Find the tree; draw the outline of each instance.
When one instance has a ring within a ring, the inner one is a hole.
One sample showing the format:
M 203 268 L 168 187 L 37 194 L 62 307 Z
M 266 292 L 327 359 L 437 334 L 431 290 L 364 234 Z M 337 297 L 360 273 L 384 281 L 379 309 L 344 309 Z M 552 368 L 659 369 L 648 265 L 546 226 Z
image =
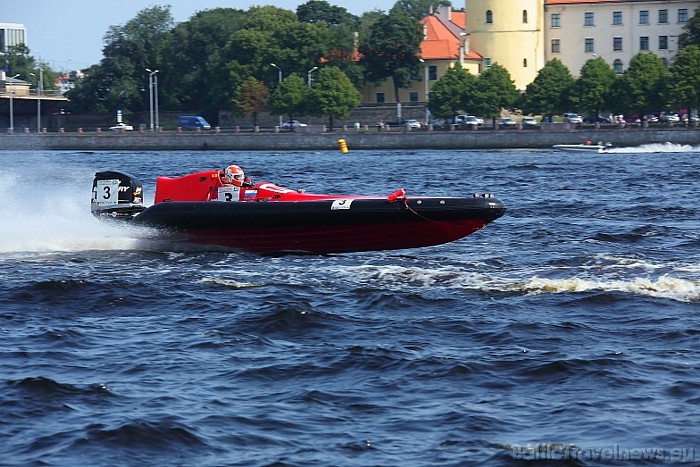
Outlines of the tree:
M 627 69 L 615 82 L 612 87 L 613 104 L 618 112 L 642 115 L 650 112 L 663 110 L 666 106 L 666 85 L 668 78 L 664 64 L 658 56 L 649 52 L 640 52 L 631 59 Z
M 499 116 L 503 108 L 513 108 L 517 101 L 519 96 L 517 89 L 507 70 L 501 65 L 495 63 L 478 77 L 478 85 L 472 94 L 467 96 L 465 107 L 474 109 L 475 113 L 483 115 L 485 117 L 492 117 L 495 125 L 495 118 Z
M 476 88 L 477 84 L 477 77 L 462 68 L 458 62 L 454 67 L 450 67 L 447 71 L 439 80 L 434 83 L 429 94 L 428 107 L 431 113 L 439 118 L 453 118 L 460 111 L 465 111 L 470 110 L 463 106 L 463 96 L 472 94 Z
M 695 10 L 694 15 L 684 26 L 683 29 L 686 31 L 680 34 L 678 39 L 679 47 L 682 48 L 691 45 L 695 45 L 700 46 L 700 8 Z
M 452 7 L 450 0 L 397 0 L 393 7 L 391 8 L 390 13 L 397 14 L 404 14 L 412 18 L 417 21 L 419 21 L 424 18 L 440 6 L 447 6 Z
M 142 10 L 131 20 L 120 26 L 111 26 L 104 38 L 103 59 L 100 64 L 91 67 L 85 79 L 77 83 L 75 88 L 66 94 L 71 101 L 69 107 L 74 110 L 99 112 L 112 111 L 118 109 L 143 110 L 148 107 L 149 97 L 148 92 L 141 92 L 147 79 L 146 69 L 158 69 L 163 62 L 163 53 L 173 22 L 169 7 L 160 7 L 156 6 Z
M 519 104 L 524 113 L 529 114 L 540 114 L 548 116 L 551 118 L 555 115 L 563 113 L 569 110 L 570 102 L 570 97 L 575 81 L 569 70 L 563 64 L 560 60 L 555 58 L 547 62 L 544 67 L 540 70 L 534 80 L 527 86 L 525 91 L 520 100 Z
M 696 45 L 689 45 L 680 50 L 669 70 L 670 80 L 669 91 L 670 101 L 680 107 L 685 107 L 688 111 L 700 108 L 700 46 Z
M 295 114 L 300 115 L 306 114 L 307 110 L 308 100 L 310 91 L 303 78 L 295 74 L 287 76 L 275 89 L 268 100 L 268 105 L 272 113 L 283 115 L 288 115 L 290 122 Z M 293 127 L 289 128 L 293 131 Z
M 606 102 L 609 96 L 611 88 L 616 79 L 616 75 L 614 71 L 606 61 L 601 57 L 597 57 L 586 62 L 581 69 L 580 76 L 576 81 L 573 89 L 574 101 L 577 110 L 593 113 L 597 117 L 603 109 L 606 108 Z
M 240 85 L 235 94 L 233 102 L 234 106 L 234 110 L 237 115 L 249 116 L 253 116 L 253 124 L 257 127 L 257 115 L 266 109 L 267 101 L 269 94 L 269 90 L 265 84 L 253 77 L 249 77 L 245 82 Z
M 209 121 L 218 120 L 218 109 L 226 107 L 232 98 L 231 91 L 236 89 L 221 51 L 233 33 L 242 28 L 247 14 L 242 10 L 227 8 L 216 8 L 198 12 L 187 21 L 180 23 L 171 31 L 165 54 L 167 58 L 162 65 L 159 80 L 161 102 L 163 106 L 171 109 L 192 110 L 206 116 Z
M 371 29 L 371 32 L 365 43 L 360 46 L 361 59 L 360 63 L 365 66 L 365 77 L 369 82 L 378 83 L 390 78 L 393 82 L 396 103 L 400 102 L 398 89 L 410 86 L 412 79 L 420 74 L 420 44 L 423 38 L 422 28 L 418 22 L 403 14 L 382 15 Z
M 329 119 L 329 128 L 333 129 L 333 122 L 334 118 L 345 118 L 349 115 L 349 111 L 353 108 L 357 107 L 361 102 L 361 94 L 354 86 L 350 80 L 338 67 L 329 66 L 323 68 L 318 72 L 318 76 L 311 89 L 311 93 L 309 101 L 309 107 L 312 111 L 314 115 L 328 115 Z

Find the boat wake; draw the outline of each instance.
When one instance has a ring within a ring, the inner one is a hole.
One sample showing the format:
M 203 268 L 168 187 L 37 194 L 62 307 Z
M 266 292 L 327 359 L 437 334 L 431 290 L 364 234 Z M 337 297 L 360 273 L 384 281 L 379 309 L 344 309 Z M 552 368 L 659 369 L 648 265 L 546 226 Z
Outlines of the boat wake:
M 652 143 L 643 145 L 636 147 L 614 147 L 608 148 L 606 152 L 611 153 L 677 153 L 700 152 L 700 146 L 684 145 L 667 142 L 665 143 Z
M 369 285 L 381 283 L 383 287 L 399 291 L 407 289 L 433 291 L 441 289 L 448 291 L 460 290 L 465 291 L 487 292 L 492 294 L 505 293 L 515 293 L 534 296 L 539 295 L 565 293 L 605 293 L 609 292 L 675 300 L 683 302 L 700 302 L 700 281 L 687 277 L 682 270 L 672 271 L 665 274 L 646 274 L 640 271 L 632 271 L 622 277 L 619 267 L 593 275 L 589 271 L 572 269 L 567 275 L 560 277 L 545 277 L 552 272 L 545 270 L 515 272 L 506 276 L 498 272 L 475 271 L 447 268 L 410 268 L 394 265 L 363 265 L 356 267 L 345 267 L 343 271 L 336 271 L 336 274 L 348 275 L 347 279 Z
M 129 232 L 134 229 L 127 226 L 117 227 L 98 222 L 86 209 L 86 193 L 89 193 L 89 187 L 76 187 L 71 184 L 58 181 L 49 181 L 39 189 L 33 190 L 27 186 L 22 175 L 4 172 L 0 174 L 0 195 L 4 201 L 0 205 L 0 216 L 3 220 L 2 225 L 2 240 L 0 244 L 0 254 L 6 254 L 24 252 L 62 252 L 95 250 L 132 249 L 138 248 L 137 237 Z

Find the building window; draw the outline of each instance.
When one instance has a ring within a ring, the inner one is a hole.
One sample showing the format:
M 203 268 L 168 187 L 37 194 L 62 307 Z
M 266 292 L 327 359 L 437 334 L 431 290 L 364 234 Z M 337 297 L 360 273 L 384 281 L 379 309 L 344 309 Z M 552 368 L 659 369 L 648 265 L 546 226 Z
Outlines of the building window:
M 554 53 L 560 53 L 560 39 L 552 39 L 551 42 L 551 52 Z
M 523 67 L 527 67 L 528 66 L 526 57 L 524 60 L 523 58 Z
M 640 44 L 639 46 L 640 50 L 644 51 L 649 50 L 649 37 L 647 36 L 641 36 L 640 39 Z
M 550 27 L 553 28 L 559 28 L 560 26 L 560 22 L 561 18 L 560 14 L 556 13 L 555 13 L 551 15 L 550 22 Z
M 613 14 L 612 24 L 615 25 L 622 25 L 622 12 L 620 11 L 614 11 Z
M 385 101 L 385 93 L 383 92 L 377 92 L 376 95 L 376 103 L 384 103 Z
M 434 65 L 430 65 L 428 68 L 428 78 L 430 81 L 437 80 L 437 66 Z
M 523 10 L 522 15 L 522 22 L 524 23 L 528 23 L 528 17 L 527 10 Z
M 418 102 L 418 92 L 414 91 L 411 91 L 409 94 L 409 102 Z
M 486 13 L 486 23 L 488 24 L 492 24 L 493 22 L 493 15 L 491 10 L 487 10 Z
M 682 8 L 684 9 L 678 9 L 678 22 L 680 23 L 684 23 L 688 21 L 688 9 Z
M 584 26 L 594 26 L 594 13 L 592 12 L 585 12 L 584 15 Z
M 620 59 L 616 59 L 613 63 L 613 69 L 616 74 L 622 74 L 623 72 L 623 64 L 621 60 Z
M 490 68 L 491 66 L 491 58 L 489 57 L 484 57 L 483 60 L 483 66 L 486 68 Z
M 641 10 L 639 13 L 639 24 L 645 25 L 649 24 L 649 11 L 647 10 Z
M 664 36 L 666 35 L 662 36 L 659 36 L 659 50 L 667 50 L 668 48 L 668 36 Z
M 658 11 L 659 16 L 658 21 L 660 24 L 664 24 L 668 23 L 668 10 L 666 9 L 662 9 Z
M 594 48 L 594 39 L 592 38 L 585 38 L 585 41 L 584 52 L 588 53 L 592 53 L 595 51 Z
M 613 40 L 613 51 L 622 51 L 622 37 L 614 37 Z

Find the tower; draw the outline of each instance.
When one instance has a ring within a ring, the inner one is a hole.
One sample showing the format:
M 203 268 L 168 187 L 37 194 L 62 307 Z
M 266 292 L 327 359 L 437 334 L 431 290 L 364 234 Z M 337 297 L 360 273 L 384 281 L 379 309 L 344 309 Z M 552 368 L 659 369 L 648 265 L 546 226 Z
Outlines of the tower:
M 517 88 L 522 90 L 535 79 L 538 70 L 545 65 L 544 42 L 544 0 L 465 0 L 466 21 L 465 32 L 465 47 L 481 55 L 483 59 L 481 71 L 496 63 L 507 69 Z

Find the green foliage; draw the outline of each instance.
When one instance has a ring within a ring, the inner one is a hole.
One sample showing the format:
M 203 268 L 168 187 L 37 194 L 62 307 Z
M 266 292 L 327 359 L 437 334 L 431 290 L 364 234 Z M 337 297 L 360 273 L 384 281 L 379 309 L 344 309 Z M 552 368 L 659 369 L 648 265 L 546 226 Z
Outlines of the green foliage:
M 670 102 L 680 107 L 697 110 L 700 106 L 700 46 L 696 45 L 690 45 L 683 48 L 678 54 L 669 71 L 670 78 L 669 90 Z
M 615 97 L 612 101 L 616 111 L 621 111 L 625 113 L 635 113 L 641 115 L 654 111 L 663 110 L 666 106 L 666 85 L 668 78 L 664 64 L 658 56 L 649 52 L 640 52 L 631 59 L 627 69 L 615 82 L 612 87 L 612 93 Z
M 234 111 L 237 115 L 253 116 L 254 125 L 257 125 L 257 115 L 266 109 L 269 90 L 265 84 L 253 77 L 248 77 L 238 88 L 233 99 Z
M 478 84 L 472 95 L 467 96 L 465 103 L 466 107 L 474 110 L 477 115 L 481 115 L 485 117 L 495 117 L 499 116 L 503 108 L 513 108 L 519 97 L 519 93 L 513 82 L 507 70 L 496 62 L 478 77 Z
M 268 101 L 269 108 L 273 114 L 288 115 L 289 120 L 293 120 L 295 115 L 302 115 L 306 114 L 310 91 L 303 78 L 295 74 L 286 76 L 281 83 L 275 88 Z
M 318 76 L 313 84 L 309 101 L 309 108 L 314 115 L 329 115 L 329 128 L 333 129 L 333 118 L 346 118 L 349 114 L 350 110 L 360 105 L 361 101 L 361 94 L 354 86 L 348 77 L 337 67 L 330 66 L 322 68 L 318 72 Z
M 420 73 L 420 44 L 423 38 L 422 28 L 418 22 L 403 14 L 390 14 L 381 16 L 377 22 L 372 26 L 370 34 L 366 41 L 360 47 L 361 58 L 360 62 L 365 68 L 365 77 L 368 82 L 378 83 L 390 78 L 393 80 L 396 102 L 399 102 L 399 89 L 410 86 L 412 78 Z
M 616 79 L 616 75 L 614 71 L 606 61 L 601 57 L 588 60 L 582 67 L 579 78 L 576 80 L 573 91 L 574 101 L 575 108 L 579 111 L 583 111 L 597 115 L 604 109 L 612 86 Z
M 428 107 L 433 115 L 439 118 L 452 118 L 460 111 L 465 111 L 470 110 L 463 103 L 462 97 L 473 94 L 477 87 L 477 77 L 472 75 L 458 64 L 453 67 L 449 68 L 445 74 L 437 81 L 433 85 L 429 94 Z
M 529 114 L 541 114 L 551 117 L 554 115 L 563 113 L 569 110 L 570 102 L 570 97 L 575 81 L 569 70 L 563 64 L 559 59 L 552 59 L 546 63 L 544 67 L 539 71 L 535 79 L 526 88 L 525 92 L 522 96 L 519 104 L 524 113 Z
M 433 11 L 437 10 L 438 6 L 452 6 L 450 0 L 398 0 L 391 9 L 389 13 L 396 14 L 403 14 L 409 16 L 418 22 Z
M 680 48 L 692 45 L 700 46 L 700 7 L 694 10 L 694 16 L 685 24 L 683 28 L 685 31 L 679 35 L 678 43 Z
M 11 77 L 19 73 L 18 79 L 32 83 L 35 89 L 38 88 L 39 77 L 43 77 L 42 90 L 49 90 L 56 89 L 54 82 L 57 75 L 45 62 L 40 62 L 33 57 L 29 55 L 29 50 L 25 45 L 21 44 L 20 45 L 8 46 L 4 53 L 0 53 L 0 60 L 4 65 L 7 70 L 7 76 Z M 41 73 L 39 70 L 39 65 L 41 65 Z
M 169 7 L 156 7 L 143 9 L 131 20 L 121 26 L 111 26 L 105 36 L 104 58 L 99 65 L 91 67 L 90 73 L 67 94 L 71 102 L 69 106 L 72 111 L 103 112 L 119 109 L 143 110 L 148 107 L 149 97 L 147 89 L 148 76 L 145 68 L 158 69 L 166 46 L 173 23 Z M 140 91 L 145 88 L 145 92 Z

